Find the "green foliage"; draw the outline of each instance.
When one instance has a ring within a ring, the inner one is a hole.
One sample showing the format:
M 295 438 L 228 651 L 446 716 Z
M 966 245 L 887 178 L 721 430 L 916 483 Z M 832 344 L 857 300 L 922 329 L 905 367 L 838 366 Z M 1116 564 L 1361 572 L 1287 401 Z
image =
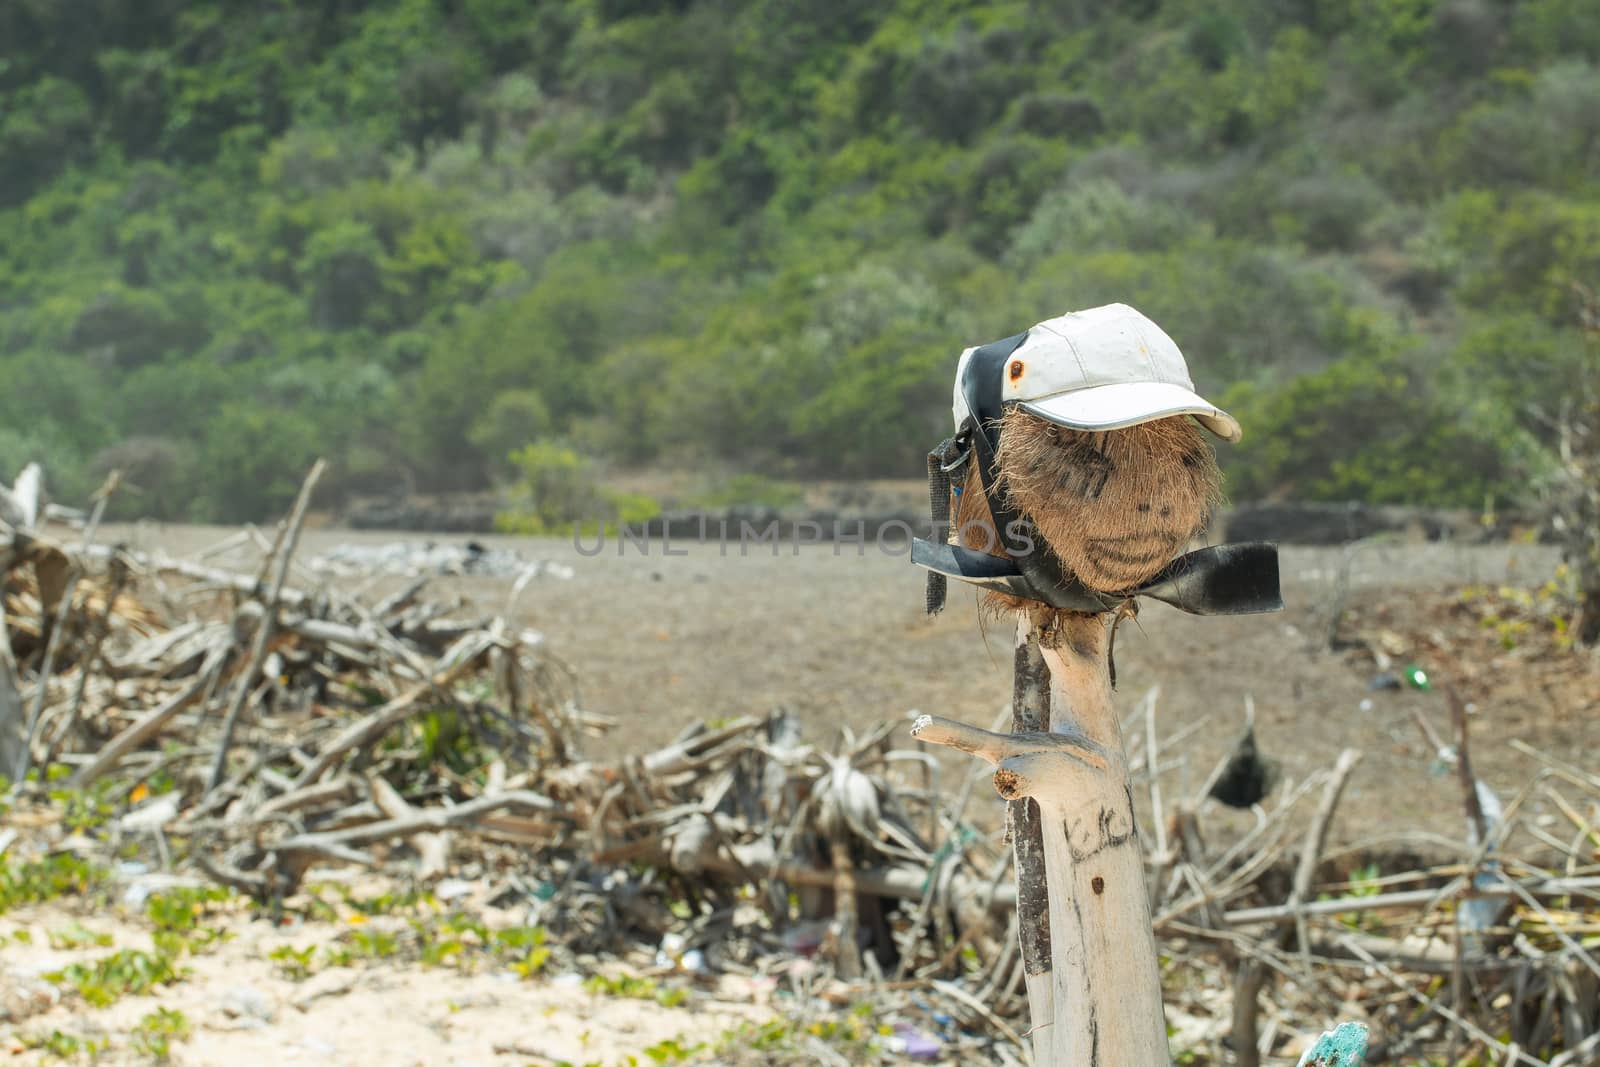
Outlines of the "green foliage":
M 130 1040 L 130 1046 L 134 1052 L 158 1063 L 165 1063 L 170 1059 L 172 1043 L 186 1040 L 192 1032 L 192 1026 L 182 1012 L 174 1009 L 158 1008 L 141 1018 Z
M 345 897 L 345 903 L 357 909 L 347 920 L 353 925 L 329 945 L 277 946 L 268 955 L 278 973 L 291 980 L 302 981 L 326 966 L 348 966 L 363 960 L 378 960 L 400 957 L 427 967 L 450 967 L 469 974 L 484 964 L 497 965 L 525 980 L 541 975 L 553 953 L 546 928 L 539 926 L 490 927 L 474 916 L 461 912 L 441 913 L 438 902 L 430 897 L 385 895 L 368 901 Z M 367 915 L 407 916 L 405 928 L 370 926 Z
M 678 1039 L 673 1038 L 663 1040 L 643 1050 L 643 1055 L 652 1063 L 673 1063 L 687 1061 L 705 1048 L 705 1044 L 693 1044 L 687 1045 Z
M 39 859 L 14 863 L 0 856 L 0 913 L 18 906 L 41 903 L 69 894 L 85 895 L 107 880 L 107 872 L 70 853 L 60 852 Z
M 1377 896 L 1382 892 L 1381 871 L 1377 863 L 1373 862 L 1354 869 L 1351 873 L 1349 890 L 1341 895 L 1356 898 Z M 1338 920 L 1356 931 L 1379 932 L 1384 928 L 1380 917 L 1369 911 L 1353 911 L 1341 915 Z M 1319 894 L 1319 900 L 1334 899 L 1328 894 Z
M 213 427 L 208 434 L 209 447 L 199 456 L 197 475 L 204 492 L 197 509 L 202 516 L 242 515 L 265 515 L 285 511 L 294 498 L 305 473 L 317 456 L 318 427 L 309 417 L 291 410 L 275 410 L 242 401 L 226 403 L 211 420 Z
M 314 971 L 317 946 L 312 945 L 299 948 L 289 945 L 281 945 L 268 952 L 268 958 L 273 962 L 275 970 L 284 977 L 294 981 L 303 981 L 311 976 Z
M 395 934 L 383 930 L 358 928 L 348 932 L 346 936 L 354 957 L 362 959 L 377 960 L 385 959 L 396 955 L 399 950 L 399 941 Z
M 511 453 L 510 460 L 520 474 L 517 484 L 517 494 L 528 502 L 526 510 L 499 523 L 506 532 L 539 533 L 552 531 L 574 522 L 598 518 L 597 511 L 601 503 L 600 492 L 594 481 L 592 462 L 581 456 L 570 447 L 552 442 L 537 442 Z
M 110 799 L 117 785 L 108 779 L 92 783 L 88 789 L 67 788 L 58 784 L 47 790 L 48 799 L 62 812 L 64 825 L 76 833 L 87 833 L 102 826 L 116 814 L 116 804 Z M 72 771 L 65 764 L 53 764 L 46 770 L 46 782 L 61 783 Z
M 0 122 L 0 205 L 19 202 L 72 164 L 85 161 L 91 154 L 88 136 L 93 124 L 92 105 L 84 91 L 71 81 L 47 75 L 11 94 Z
M 205 925 L 205 920 L 213 916 L 218 909 L 233 899 L 232 892 L 220 887 L 176 887 L 154 894 L 146 901 L 145 914 L 155 928 L 157 945 L 165 944 L 192 952 L 202 952 L 214 947 L 232 935 L 218 927 Z
M 876 1040 L 879 1034 L 872 1022 L 873 1008 L 863 1001 L 853 1006 L 849 1011 L 801 1025 L 784 1020 L 774 1020 L 759 1024 L 747 1023 L 724 1033 L 718 1043 L 718 1050 L 749 1049 L 764 1053 L 775 1060 L 786 1055 L 804 1054 L 819 1041 L 850 1062 L 869 1062 L 878 1055 Z
M 546 436 L 552 428 L 552 417 L 548 407 L 539 393 L 532 389 L 513 389 L 499 394 L 491 400 L 486 411 L 472 426 L 467 435 L 469 442 L 486 456 L 504 456 L 513 470 L 519 465 L 514 457 L 524 448 Z
M 371 896 L 357 896 L 344 884 L 308 885 L 309 903 L 306 916 L 323 921 L 339 921 L 340 917 L 353 928 L 342 933 L 338 940 L 344 947 L 330 946 L 319 963 L 316 947 L 281 946 L 268 954 L 282 969 L 301 978 L 323 963 L 331 962 L 336 951 L 348 960 L 356 957 L 348 948 L 353 944 L 366 955 L 414 954 L 430 966 L 462 961 L 463 954 L 507 962 L 527 959 L 531 951 L 546 948 L 549 933 L 542 927 L 513 926 L 492 928 L 469 912 L 444 911 L 440 901 L 427 890 L 387 890 Z M 390 922 L 380 931 L 367 930 L 368 921 L 382 918 L 405 919 L 408 930 L 396 934 L 396 923 Z
M 75 950 L 91 946 L 109 947 L 112 942 L 111 935 L 88 930 L 78 923 L 74 922 L 66 927 L 47 931 L 47 939 L 51 948 L 57 950 Z
M 31 1035 L 27 1034 L 19 1035 L 20 1042 L 24 1048 L 41 1051 L 48 1058 L 72 1061 L 88 1060 L 92 1062 L 111 1048 L 109 1039 L 86 1038 L 54 1028 L 47 1034 Z
M 592 994 L 643 1000 L 654 1000 L 665 1007 L 676 1007 L 686 1003 L 689 994 L 683 987 L 662 985 L 654 979 L 623 974 L 610 976 L 596 974 L 589 977 L 583 987 Z
M 1069 308 L 1125 299 L 1156 317 L 1188 352 L 1202 390 L 1244 403 L 1247 446 L 1229 457 L 1236 499 L 1269 491 L 1452 503 L 1484 489 L 1507 493 L 1536 438 L 1524 410 L 1563 394 L 1574 321 L 1572 285 L 1600 279 L 1600 12 L 1583 0 L 1529 0 L 1513 5 L 1396 0 L 1206 6 L 1156 0 L 1114 5 L 674 3 L 350 0 L 311 17 L 294 5 L 128 4 L 0 5 L 0 85 L 0 480 L 30 459 L 44 461 L 57 499 L 80 500 L 113 468 L 127 475 L 116 514 L 203 520 L 259 519 L 284 509 L 315 456 L 332 460 L 324 501 L 406 485 L 446 491 L 514 482 L 525 497 L 506 527 L 538 533 L 575 521 L 638 521 L 654 502 L 584 491 L 601 464 L 709 464 L 770 477 L 918 475 L 924 450 L 947 432 L 948 376 L 957 352 Z M 1319 410 L 1357 418 L 1366 436 L 1322 441 L 1340 422 Z
M 70 989 L 92 1006 L 104 1007 L 127 995 L 145 995 L 164 985 L 170 985 L 182 980 L 188 971 L 179 965 L 175 954 L 159 950 L 152 952 L 125 948 L 95 960 L 70 963 L 60 970 L 46 975 L 47 980 Z
M 754 507 L 781 509 L 796 505 L 803 500 L 803 489 L 797 484 L 756 474 L 739 474 L 722 480 L 696 496 L 692 503 L 706 508 L 719 509 Z
M 502 532 L 525 534 L 567 533 L 573 529 L 606 525 L 637 525 L 661 514 L 661 506 L 654 498 L 642 493 L 603 489 L 595 483 L 596 463 L 567 446 L 548 441 L 531 443 L 511 454 L 510 459 L 520 475 L 514 486 L 514 498 L 522 504 L 519 510 L 497 515 L 497 526 Z
M 1444 401 L 1426 379 L 1393 358 L 1347 358 L 1267 395 L 1246 388 L 1233 390 L 1226 403 L 1252 431 L 1234 459 L 1239 467 L 1235 493 L 1335 501 L 1363 497 L 1378 503 L 1399 503 L 1423 499 L 1465 507 L 1478 505 L 1512 477 L 1503 453 L 1481 427 L 1457 407 Z

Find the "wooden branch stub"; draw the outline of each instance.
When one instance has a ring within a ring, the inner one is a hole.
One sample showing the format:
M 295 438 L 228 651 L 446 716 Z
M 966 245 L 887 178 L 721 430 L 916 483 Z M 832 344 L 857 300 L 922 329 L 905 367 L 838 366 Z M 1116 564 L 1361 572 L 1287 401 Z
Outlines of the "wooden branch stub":
M 911 735 L 918 740 L 964 751 L 996 766 L 1010 764 L 1036 757 L 1070 760 L 1100 769 L 1106 766 L 1106 755 L 1100 747 L 1077 735 L 1054 731 L 1007 734 L 994 732 L 937 716 L 921 715 L 911 726 Z M 1033 795 L 1024 789 L 999 789 L 1008 800 Z

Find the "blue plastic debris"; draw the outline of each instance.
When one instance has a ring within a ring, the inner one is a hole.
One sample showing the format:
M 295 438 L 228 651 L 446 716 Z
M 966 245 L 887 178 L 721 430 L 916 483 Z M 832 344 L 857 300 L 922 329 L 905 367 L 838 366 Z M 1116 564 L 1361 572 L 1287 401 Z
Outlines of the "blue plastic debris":
M 1301 1059 L 1297 1067 L 1360 1067 L 1364 1063 L 1368 1039 L 1368 1027 L 1359 1023 L 1342 1023 L 1334 1031 L 1326 1031 Z
M 936 1060 L 943 1050 L 943 1043 L 939 1038 L 923 1033 L 908 1023 L 901 1022 L 896 1024 L 893 1044 L 899 1052 L 911 1060 L 924 1062 Z

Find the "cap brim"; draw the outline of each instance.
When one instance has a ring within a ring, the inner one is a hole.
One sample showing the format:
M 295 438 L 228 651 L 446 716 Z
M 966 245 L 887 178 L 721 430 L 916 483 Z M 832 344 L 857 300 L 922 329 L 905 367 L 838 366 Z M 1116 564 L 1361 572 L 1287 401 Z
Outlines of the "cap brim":
M 1183 386 L 1156 382 L 1137 382 L 1097 386 L 1021 402 L 1023 409 L 1057 424 L 1086 431 L 1102 431 L 1121 428 L 1176 415 L 1191 414 L 1207 429 L 1223 440 L 1236 443 L 1242 436 L 1241 428 L 1234 418 Z

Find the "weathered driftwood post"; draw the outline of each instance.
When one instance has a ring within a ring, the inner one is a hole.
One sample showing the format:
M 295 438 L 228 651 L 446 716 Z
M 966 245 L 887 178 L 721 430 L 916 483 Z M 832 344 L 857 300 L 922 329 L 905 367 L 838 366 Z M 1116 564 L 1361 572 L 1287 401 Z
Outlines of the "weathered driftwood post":
M 1221 546 L 1178 555 L 1203 526 L 1218 493 L 1218 471 L 1200 426 L 1229 441 L 1239 437 L 1236 421 L 1195 394 L 1180 350 L 1152 321 L 1126 305 L 1112 305 L 1050 319 L 1015 337 L 963 352 L 957 372 L 954 409 L 957 434 L 929 455 L 930 486 L 936 524 L 954 516 L 953 534 L 916 543 L 912 560 L 930 569 L 928 609 L 941 608 L 948 576 L 985 587 L 989 610 L 1015 612 L 1018 620 L 1013 734 L 998 734 L 926 715 L 913 728 L 919 739 L 968 751 L 996 765 L 995 787 L 1011 804 L 1021 938 L 1038 1065 L 1153 1067 L 1169 1064 L 1157 961 L 1127 762 L 1113 703 L 1115 622 L 1136 610 L 1136 596 L 1150 596 L 1202 615 L 1279 609 L 1275 550 L 1269 545 Z

